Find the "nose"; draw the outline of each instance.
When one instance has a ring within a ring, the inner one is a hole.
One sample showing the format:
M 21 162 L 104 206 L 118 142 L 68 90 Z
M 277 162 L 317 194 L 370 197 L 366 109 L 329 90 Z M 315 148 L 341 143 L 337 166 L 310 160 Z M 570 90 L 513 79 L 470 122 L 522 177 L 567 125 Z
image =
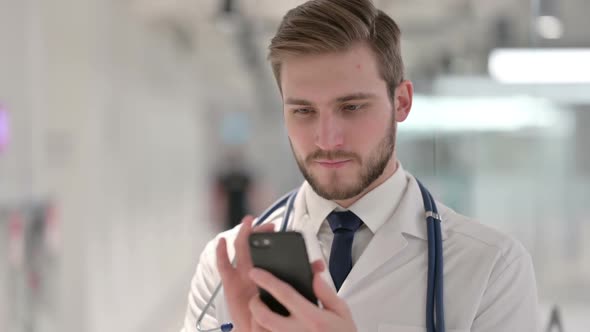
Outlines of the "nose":
M 343 125 L 335 115 L 330 112 L 320 112 L 320 114 L 316 130 L 316 145 L 321 149 L 325 151 L 332 151 L 342 147 L 344 142 L 343 131 Z

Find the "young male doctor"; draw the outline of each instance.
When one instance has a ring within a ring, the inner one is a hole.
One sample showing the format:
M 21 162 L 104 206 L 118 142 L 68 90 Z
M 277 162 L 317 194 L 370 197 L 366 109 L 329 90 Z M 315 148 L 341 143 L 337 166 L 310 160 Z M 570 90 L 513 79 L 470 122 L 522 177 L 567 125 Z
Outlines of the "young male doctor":
M 251 266 L 247 239 L 252 231 L 268 231 L 281 222 L 284 208 L 278 211 L 262 226 L 252 229 L 253 217 L 245 217 L 241 225 L 220 234 L 208 244 L 201 256 L 191 286 L 183 332 L 195 332 L 198 318 L 210 300 L 212 305 L 207 309 L 200 324 L 201 330 L 214 329 L 229 321 L 237 332 L 262 331 L 350 331 L 411 332 L 426 331 L 426 313 L 428 250 L 425 211 L 420 189 L 415 178 L 404 169 L 396 157 L 396 127 L 410 114 L 413 94 L 412 82 L 405 80 L 400 48 L 400 30 L 392 19 L 374 6 L 370 0 L 311 0 L 286 13 L 269 48 L 269 58 L 282 96 L 285 123 L 294 156 L 305 179 L 296 197 L 289 229 L 304 233 L 314 273 L 313 286 L 322 307 L 311 304 L 289 286 L 266 272 Z M 438 203 L 441 218 L 444 267 L 444 315 L 447 331 L 500 332 L 537 332 L 537 292 L 531 257 L 518 242 L 496 231 L 469 219 Z M 258 298 L 257 284 L 275 296 L 292 313 L 287 318 L 273 313 Z M 213 298 L 213 291 L 220 281 L 223 285 L 222 292 Z M 237 261 L 235 267 L 230 263 L 235 254 Z

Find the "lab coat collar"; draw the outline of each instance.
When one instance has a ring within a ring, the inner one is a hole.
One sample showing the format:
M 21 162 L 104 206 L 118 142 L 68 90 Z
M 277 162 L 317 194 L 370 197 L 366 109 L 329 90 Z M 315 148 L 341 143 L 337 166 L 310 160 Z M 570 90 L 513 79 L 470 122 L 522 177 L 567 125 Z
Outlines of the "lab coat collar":
M 412 236 L 427 241 L 428 235 L 426 225 L 426 217 L 424 204 L 419 185 L 415 177 L 406 172 L 405 175 L 407 179 L 408 183 L 407 187 L 399 206 L 392 217 L 387 223 L 391 225 L 383 229 L 386 230 Z M 438 201 L 436 203 L 443 220 L 446 211 L 446 207 L 442 206 Z M 443 221 L 441 229 L 443 241 L 447 238 L 446 228 Z
M 362 219 L 372 232 L 376 235 L 383 229 L 387 231 L 408 235 L 427 241 L 428 240 L 425 211 L 423 201 L 418 183 L 414 176 L 404 170 L 400 162 L 397 171 L 384 183 L 370 192 L 350 207 L 353 212 Z M 317 235 L 320 227 L 330 212 L 340 206 L 333 201 L 327 200 L 316 194 L 308 183 L 304 182 L 300 190 L 295 203 L 294 222 L 296 228 Z M 447 234 L 444 219 L 448 209 L 436 202 L 443 220 L 442 227 L 442 239 L 446 240 Z M 382 208 L 383 204 L 391 208 Z
M 340 296 L 344 296 L 355 288 L 364 278 L 372 273 L 402 251 L 408 244 L 408 235 L 425 241 L 429 238 L 427 235 L 425 213 L 422 197 L 418 184 L 415 178 L 408 173 L 406 173 L 408 184 L 398 207 L 391 218 L 377 231 L 365 250 L 356 263 L 345 281 L 339 291 Z M 443 223 L 442 232 L 442 237 L 443 241 L 448 237 Z
M 394 173 L 402 177 L 401 183 L 405 184 L 396 204 L 389 204 L 391 209 L 378 209 L 389 212 L 382 217 L 381 225 L 377 227 L 373 237 L 339 290 L 339 294 L 344 295 L 353 289 L 356 284 L 402 251 L 408 245 L 408 236 L 426 241 L 428 240 L 425 211 L 422 196 L 416 179 L 409 173 L 404 171 L 401 167 Z M 307 245 L 308 252 L 311 261 L 323 258 L 317 237 L 317 233 L 321 224 L 330 212 L 339 205 L 318 196 L 306 181 L 301 188 L 297 197 L 292 221 L 293 229 L 303 232 Z M 447 237 L 444 218 L 448 209 L 436 202 L 443 220 L 442 229 L 442 236 L 443 242 Z M 378 189 L 386 189 L 381 186 L 370 192 L 370 199 L 377 199 L 381 195 L 393 196 L 393 194 L 376 191 Z M 322 276 L 330 285 L 334 287 L 330 276 L 326 269 Z M 393 177 L 383 184 L 393 184 L 397 182 Z M 368 194 L 360 200 L 367 198 Z

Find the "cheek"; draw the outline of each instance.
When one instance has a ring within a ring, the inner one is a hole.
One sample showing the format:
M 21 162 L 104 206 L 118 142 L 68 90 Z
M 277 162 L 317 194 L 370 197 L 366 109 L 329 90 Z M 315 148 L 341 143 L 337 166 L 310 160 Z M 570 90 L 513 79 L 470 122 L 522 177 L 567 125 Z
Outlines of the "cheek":
M 352 140 L 360 151 L 361 154 L 369 154 L 383 139 L 387 135 L 392 124 L 390 122 L 391 120 L 391 116 L 387 118 L 374 118 L 357 124 L 355 129 L 352 133 L 353 135 Z
M 313 140 L 314 136 L 312 132 L 308 126 L 304 126 L 298 125 L 292 121 L 290 124 L 287 120 L 287 130 L 290 141 L 298 155 L 306 155 L 313 148 L 314 142 Z

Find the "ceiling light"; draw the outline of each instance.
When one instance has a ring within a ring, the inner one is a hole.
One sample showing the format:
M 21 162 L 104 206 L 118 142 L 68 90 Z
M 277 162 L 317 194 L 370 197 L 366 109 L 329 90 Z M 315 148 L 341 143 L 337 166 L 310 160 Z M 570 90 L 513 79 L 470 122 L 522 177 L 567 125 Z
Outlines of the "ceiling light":
M 497 80 L 506 83 L 542 83 L 546 84 L 565 83 L 590 83 L 590 49 L 496 49 L 490 53 L 488 64 L 488 69 L 491 76 Z

